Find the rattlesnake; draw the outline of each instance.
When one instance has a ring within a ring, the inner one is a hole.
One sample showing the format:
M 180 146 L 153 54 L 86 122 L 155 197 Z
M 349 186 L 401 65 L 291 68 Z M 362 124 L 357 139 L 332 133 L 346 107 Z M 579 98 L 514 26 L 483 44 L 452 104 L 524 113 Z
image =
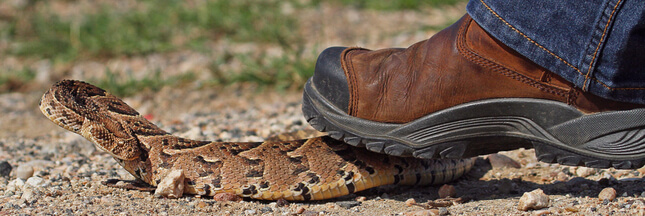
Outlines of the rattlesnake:
M 351 146 L 326 136 L 289 141 L 243 142 L 220 142 L 198 141 L 173 136 L 147 120 L 120 99 L 93 85 L 80 81 L 62 80 L 44 94 L 39 105 L 42 112 L 52 121 L 66 129 L 79 134 L 94 143 L 96 147 L 110 153 L 131 175 L 155 187 L 163 181 L 174 181 L 179 186 L 173 193 L 176 198 L 184 193 L 205 196 L 212 196 L 218 193 L 231 193 L 244 197 L 269 200 L 319 200 L 341 196 L 381 185 L 394 184 L 418 185 L 437 184 L 451 181 L 461 176 L 473 166 L 475 160 L 467 159 L 423 160 L 419 159 L 387 156 Z

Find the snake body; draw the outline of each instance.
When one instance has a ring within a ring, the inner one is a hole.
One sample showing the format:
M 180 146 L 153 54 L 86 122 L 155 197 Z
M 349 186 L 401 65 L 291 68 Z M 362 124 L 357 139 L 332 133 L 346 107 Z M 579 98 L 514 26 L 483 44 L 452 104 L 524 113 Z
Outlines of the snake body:
M 282 198 L 289 200 L 318 200 L 336 197 L 378 186 L 392 184 L 421 185 L 445 183 L 461 176 L 473 166 L 474 160 L 462 159 L 426 160 L 388 156 L 357 148 L 325 136 L 301 140 L 254 142 L 219 142 L 199 141 L 181 138 L 170 134 L 150 122 L 121 100 L 102 89 L 81 81 L 64 80 L 54 85 L 45 93 L 40 102 L 40 109 L 49 119 L 65 129 L 79 134 L 94 143 L 96 147 L 109 153 L 130 173 L 137 178 L 153 186 L 157 186 L 171 170 L 181 170 L 184 175 L 183 193 L 207 196 L 225 192 L 256 199 L 275 200 Z

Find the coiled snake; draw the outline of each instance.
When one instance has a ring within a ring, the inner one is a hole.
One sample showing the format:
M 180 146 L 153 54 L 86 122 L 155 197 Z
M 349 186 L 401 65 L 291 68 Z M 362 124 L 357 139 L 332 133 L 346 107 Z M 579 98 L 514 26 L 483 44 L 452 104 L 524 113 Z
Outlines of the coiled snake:
M 120 99 L 93 85 L 80 81 L 62 80 L 46 92 L 40 102 L 40 109 L 49 119 L 65 129 L 82 135 L 96 146 L 112 155 L 126 170 L 137 178 L 153 186 L 157 186 L 164 181 L 170 181 L 176 186 L 170 194 L 163 194 L 172 197 L 180 197 L 183 193 L 207 196 L 225 192 L 256 199 L 275 200 L 282 198 L 289 200 L 318 200 L 336 197 L 378 186 L 392 184 L 421 185 L 445 183 L 461 176 L 473 166 L 474 160 L 464 159 L 426 160 L 388 156 L 353 147 L 326 136 L 290 141 L 242 142 L 215 142 L 190 140 L 171 135 L 147 120 Z

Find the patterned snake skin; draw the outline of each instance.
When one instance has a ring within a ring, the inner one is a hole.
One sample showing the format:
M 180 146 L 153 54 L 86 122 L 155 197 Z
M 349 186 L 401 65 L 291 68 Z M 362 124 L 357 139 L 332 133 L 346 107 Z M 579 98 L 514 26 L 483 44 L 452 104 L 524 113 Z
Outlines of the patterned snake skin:
M 473 159 L 451 160 L 425 160 L 388 156 L 353 147 L 325 136 L 292 141 L 240 142 L 215 142 L 190 140 L 171 135 L 147 120 L 120 99 L 93 85 L 79 81 L 64 80 L 56 84 L 44 94 L 40 102 L 40 109 L 49 119 L 65 129 L 82 135 L 97 147 L 111 154 L 126 170 L 137 178 L 153 186 L 157 186 L 172 170 L 180 170 L 184 175 L 183 193 L 207 196 L 225 192 L 256 199 L 275 200 L 282 198 L 289 200 L 319 200 L 337 197 L 378 186 L 392 184 L 416 185 L 439 184 L 454 180 L 468 171 L 475 164 Z

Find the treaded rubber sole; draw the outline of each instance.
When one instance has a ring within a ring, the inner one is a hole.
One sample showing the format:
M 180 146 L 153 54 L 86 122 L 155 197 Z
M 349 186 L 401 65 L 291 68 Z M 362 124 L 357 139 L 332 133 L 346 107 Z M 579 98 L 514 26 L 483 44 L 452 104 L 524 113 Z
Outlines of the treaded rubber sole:
M 311 82 L 306 83 L 303 98 L 303 112 L 307 121 L 317 130 L 327 132 L 333 138 L 354 146 L 364 147 L 372 151 L 397 156 L 431 159 L 438 158 L 464 158 L 521 148 L 535 148 L 536 156 L 540 161 L 567 165 L 600 168 L 614 167 L 620 169 L 641 168 L 645 163 L 645 109 L 636 109 L 624 111 L 612 111 L 593 114 L 584 114 L 573 107 L 561 102 L 540 99 L 518 98 L 489 99 L 463 104 L 433 113 L 405 124 L 396 124 L 371 121 L 350 116 L 321 96 Z

